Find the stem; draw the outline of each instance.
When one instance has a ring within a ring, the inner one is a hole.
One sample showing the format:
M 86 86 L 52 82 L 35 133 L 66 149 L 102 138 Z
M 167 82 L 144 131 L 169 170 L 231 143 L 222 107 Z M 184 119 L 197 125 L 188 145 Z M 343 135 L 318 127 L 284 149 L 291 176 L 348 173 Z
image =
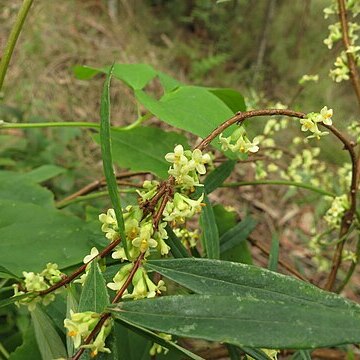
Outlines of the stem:
M 101 124 L 90 122 L 43 122 L 41 123 L 0 123 L 0 129 L 24 129 L 37 128 L 68 127 L 75 127 L 90 128 L 99 129 Z M 127 131 L 133 129 L 135 126 L 130 125 L 123 127 L 112 127 L 111 130 L 114 131 L 120 131 L 118 132 Z
M 68 276 L 58 283 L 45 290 L 39 292 L 38 294 L 41 295 L 45 295 L 52 292 L 61 287 L 66 285 L 72 281 L 74 279 L 84 272 L 88 264 L 94 260 L 96 258 L 103 258 L 121 242 L 121 238 L 112 242 L 104 249 L 99 253 L 100 254 L 89 261 L 89 262 L 81 266 L 70 275 Z
M 100 125 L 96 123 L 86 122 L 46 122 L 42 123 L 8 123 L 0 124 L 0 129 L 19 129 L 40 128 L 61 127 L 77 127 L 94 128 L 98 128 L 101 126 Z
M 347 51 L 351 45 L 351 41 L 349 35 L 347 15 L 346 9 L 345 0 L 338 0 L 339 13 L 339 17 L 342 30 L 342 38 L 347 57 L 350 76 L 352 84 L 360 107 L 360 80 L 354 55 L 348 52 Z
M 22 28 L 30 8 L 34 0 L 24 0 L 22 5 L 20 9 L 15 22 L 10 33 L 8 40 L 1 58 L 0 65 L 0 91 L 2 89 L 5 77 L 11 57 L 12 57 L 13 51 Z
M 136 272 L 140 266 L 142 261 L 144 258 L 145 253 L 142 253 L 137 259 L 134 264 L 133 268 L 129 274 L 127 279 L 121 288 L 116 294 L 112 302 L 113 305 L 118 302 L 131 282 Z M 89 344 L 95 337 L 105 322 L 111 315 L 110 313 L 103 313 L 100 318 L 99 322 L 98 322 L 93 330 L 84 341 L 84 345 Z M 84 348 L 80 348 L 72 358 L 72 360 L 79 360 L 81 356 L 85 350 Z
M 56 208 L 61 209 L 72 204 L 80 202 L 94 199 L 106 196 L 108 195 L 108 191 L 99 191 L 101 192 L 97 192 L 86 195 L 80 196 L 77 197 L 69 200 L 63 200 L 56 203 Z M 120 194 L 121 193 L 134 193 L 137 191 L 134 189 L 119 189 Z
M 140 117 L 135 121 L 131 124 L 127 126 L 123 127 L 123 130 L 130 130 L 135 128 L 139 126 L 144 122 L 152 118 L 153 114 L 152 113 L 148 113 Z
M 212 133 L 200 142 L 200 144 L 196 146 L 196 149 L 204 150 L 213 140 L 225 130 L 232 125 L 236 123 L 241 123 L 245 120 L 249 118 L 263 116 L 273 116 L 280 115 L 298 118 L 302 119 L 306 117 L 306 114 L 304 113 L 294 111 L 285 109 L 267 109 L 263 110 L 255 110 L 244 112 L 240 112 L 236 113 L 233 117 L 227 120 L 215 129 L 214 129 Z
M 336 195 L 335 194 L 322 189 L 316 187 L 309 184 L 301 183 L 293 181 L 279 180 L 259 180 L 255 181 L 246 181 L 229 183 L 225 183 L 220 187 L 239 187 L 243 186 L 260 185 L 278 185 L 293 186 L 306 189 L 323 195 L 332 197 L 336 197 Z
M 336 292 L 339 293 L 344 289 L 349 282 L 360 259 L 360 237 L 357 242 L 356 253 L 356 262 L 352 262 L 345 277 L 345 278 L 341 284 L 338 288 Z
M 294 268 L 291 265 L 279 258 L 278 264 L 294 275 L 300 279 L 308 282 L 308 280 Z M 271 252 L 256 239 L 250 236 L 249 235 L 248 239 L 251 244 L 256 247 L 267 256 L 269 256 Z
M 0 351 L 5 358 L 5 359 L 9 359 L 10 358 L 10 354 L 9 353 L 5 348 L 1 342 L 0 343 Z

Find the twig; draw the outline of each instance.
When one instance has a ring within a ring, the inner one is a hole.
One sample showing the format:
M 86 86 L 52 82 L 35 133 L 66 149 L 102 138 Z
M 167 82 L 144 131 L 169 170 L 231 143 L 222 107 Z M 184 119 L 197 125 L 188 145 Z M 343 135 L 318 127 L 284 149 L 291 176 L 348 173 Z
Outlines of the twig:
M 80 196 L 85 195 L 106 185 L 106 181 L 104 177 L 99 180 L 96 180 L 88 184 L 82 188 L 58 202 L 58 204 L 66 203 Z M 117 175 L 117 179 L 121 179 L 142 175 L 146 175 L 149 173 L 147 172 L 124 172 L 126 173 L 121 173 Z M 123 182 L 122 183 L 122 184 L 128 186 L 129 184 L 132 186 L 136 186 L 136 184 L 129 183 L 127 184 Z
M 344 144 L 344 148 L 349 152 L 352 164 L 352 173 L 349 198 L 350 196 L 350 208 L 346 211 L 341 220 L 339 235 L 339 239 L 344 238 L 345 240 L 345 236 L 348 232 L 353 221 L 356 210 L 357 179 L 358 169 L 358 161 L 353 147 L 354 145 L 351 141 L 347 140 L 337 129 L 332 126 L 324 125 L 327 128 Z M 344 240 L 338 243 L 332 260 L 332 268 L 327 280 L 325 287 L 325 289 L 330 291 L 333 289 L 336 278 L 337 273 L 342 261 L 342 253 L 345 241 Z
M 74 279 L 84 272 L 88 264 L 94 260 L 96 258 L 103 258 L 121 242 L 121 238 L 112 242 L 105 248 L 95 257 L 85 264 L 81 266 L 70 275 L 66 277 L 61 281 L 55 284 L 49 288 L 38 293 L 42 296 L 52 292 L 61 287 L 66 285 L 72 281 Z
M 127 288 L 131 282 L 136 272 L 139 268 L 144 257 L 145 253 L 142 253 L 137 259 L 134 264 L 134 265 L 125 282 L 121 288 L 116 294 L 112 301 L 112 305 L 116 303 L 120 300 Z M 92 331 L 84 341 L 83 345 L 90 344 L 102 327 L 105 322 L 111 315 L 110 313 L 103 313 L 95 327 Z M 80 348 L 72 358 L 72 360 L 79 360 L 81 356 L 85 350 L 85 348 Z
M 339 17 L 342 30 L 342 38 L 346 53 L 347 57 L 350 76 L 354 90 L 358 100 L 359 105 L 360 107 L 360 80 L 358 71 L 356 63 L 354 56 L 351 52 L 348 52 L 349 48 L 351 45 L 349 34 L 347 15 L 346 9 L 345 0 L 338 0 L 339 13 Z
M 278 263 L 285 269 L 300 279 L 307 282 L 309 281 L 292 266 L 288 263 L 281 259 L 279 259 Z M 256 247 L 267 256 L 271 255 L 270 254 L 270 251 L 264 246 L 261 244 L 260 244 L 258 240 L 250 236 L 249 235 L 248 239 L 252 245 Z

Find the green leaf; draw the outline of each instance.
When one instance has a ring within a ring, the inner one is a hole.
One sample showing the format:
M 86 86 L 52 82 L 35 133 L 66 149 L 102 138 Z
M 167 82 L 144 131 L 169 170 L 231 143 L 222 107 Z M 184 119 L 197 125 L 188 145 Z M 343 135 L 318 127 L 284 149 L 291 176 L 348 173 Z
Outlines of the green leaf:
M 181 82 L 174 78 L 164 73 L 159 71 L 158 74 L 159 79 L 163 88 L 165 93 L 168 93 L 174 90 L 178 87 L 184 84 L 181 83 Z
M 118 318 L 121 323 L 133 331 L 152 340 L 154 342 L 169 349 L 175 350 L 176 352 L 186 356 L 191 359 L 198 360 L 202 360 L 203 358 L 178 345 L 175 342 L 164 339 L 155 333 L 141 326 L 133 324 L 133 323 L 126 320 L 122 318 Z
M 43 187 L 28 179 L 26 175 L 19 173 L 7 171 L 0 171 L 0 199 L 4 200 L 8 200 L 19 201 L 23 203 L 30 203 L 40 205 L 44 207 L 53 207 L 53 195 L 50 191 Z M 2 210 L 0 210 L 0 213 L 3 214 Z
M 37 306 L 35 310 L 31 312 L 31 317 L 34 328 L 36 338 L 39 349 L 43 360 L 56 359 L 61 357 L 66 358 L 67 356 L 66 350 L 59 335 L 56 331 L 52 323 L 50 318 Z
M 49 164 L 47 165 L 43 165 L 25 174 L 23 174 L 23 177 L 28 181 L 36 183 L 40 183 L 50 179 L 67 171 L 66 170 L 66 169 L 55 165 Z
M 103 72 L 99 69 L 86 66 L 77 65 L 72 68 L 72 69 L 76 78 L 80 79 L 81 80 L 86 80 L 90 79 L 96 75 L 100 72 Z
M 150 329 L 184 337 L 193 337 L 213 341 L 226 342 L 234 345 L 258 348 L 274 348 L 278 349 L 289 348 L 299 349 L 341 345 L 342 344 L 358 343 L 360 339 L 359 327 L 360 321 L 360 309 L 359 305 L 339 307 L 326 306 L 320 303 L 294 302 L 291 298 L 282 297 L 281 301 L 272 300 L 266 297 L 260 298 L 255 298 L 243 295 L 199 295 L 171 296 L 127 302 L 123 302 L 112 307 L 111 311 L 117 319 Z
M 274 232 L 272 235 L 272 240 L 269 259 L 268 265 L 268 269 L 272 271 L 277 271 L 278 266 L 279 254 L 279 238 L 278 234 Z
M 231 249 L 247 239 L 248 235 L 253 231 L 257 223 L 252 217 L 248 216 L 241 221 L 223 235 L 220 239 L 220 251 L 223 252 L 227 251 Z
M 96 236 L 88 227 L 86 223 L 80 219 L 74 216 L 65 214 L 58 210 L 37 205 L 7 200 L 0 200 L 0 232 L 1 236 L 0 247 L 0 264 L 16 275 L 21 276 L 22 271 L 41 271 L 49 261 L 57 263 L 61 269 L 67 267 L 77 264 L 82 261 L 84 254 L 88 252 L 90 247 Z
M 172 255 L 176 258 L 185 258 L 190 257 L 189 253 L 181 242 L 180 240 L 175 234 L 169 225 L 167 225 L 166 230 L 169 237 L 165 240 L 168 246 L 170 246 Z
M 216 168 L 211 172 L 209 173 L 205 179 L 204 184 L 205 190 L 208 195 L 222 185 L 225 180 L 229 177 L 233 170 L 236 163 L 236 161 L 232 160 L 228 160 Z
M 135 91 L 136 98 L 142 104 L 152 113 L 160 119 L 173 126 L 190 132 L 204 138 L 216 128 L 220 124 L 227 119 L 233 116 L 233 112 L 216 96 L 204 88 L 193 86 L 180 86 L 175 90 L 166 94 L 159 100 L 154 99 L 143 91 L 139 90 Z M 216 140 L 214 146 L 219 147 Z M 224 133 L 231 133 L 231 129 Z
M 255 349 L 247 347 L 241 347 L 242 350 L 248 355 L 250 355 L 253 359 L 258 360 L 271 360 L 269 356 L 267 356 L 265 352 L 260 349 Z
M 38 360 L 42 357 L 41 356 L 37 343 L 33 327 L 29 326 L 24 334 L 23 341 L 23 343 L 18 347 L 16 349 L 13 353 L 10 354 L 9 360 Z
M 234 211 L 230 210 L 226 210 L 224 206 L 220 204 L 213 205 L 213 209 L 217 225 L 219 232 L 220 237 L 222 236 L 229 230 L 236 225 L 237 221 L 237 213 Z
M 101 153 L 103 163 L 103 167 L 109 194 L 116 217 L 120 236 L 122 240 L 126 239 L 124 222 L 121 203 L 117 185 L 117 182 L 113 167 L 112 150 L 110 131 L 110 81 L 114 67 L 111 67 L 105 81 L 101 98 L 100 113 L 100 131 Z M 128 258 L 130 258 L 127 248 L 127 242 L 123 240 L 123 247 Z
M 220 256 L 220 252 L 219 235 L 217 227 L 213 210 L 210 202 L 205 192 L 204 200 L 203 201 L 206 205 L 202 210 L 200 217 L 200 225 L 202 229 L 202 234 L 201 239 L 207 258 L 214 259 L 218 259 Z
M 296 352 L 295 352 L 291 358 L 291 360 L 311 360 L 311 352 L 308 350 L 301 350 Z
M 0 308 L 5 307 L 14 303 L 22 299 L 29 297 L 29 295 L 27 294 L 22 294 L 15 297 L 15 296 L 8 298 L 0 300 Z
M 134 89 L 142 89 L 155 77 L 157 73 L 150 65 L 146 64 L 113 64 L 113 76 L 118 79 L 121 80 L 130 87 Z M 83 80 L 86 80 L 91 78 L 97 74 L 100 73 L 108 74 L 111 67 L 96 68 L 87 66 L 75 66 L 73 69 L 76 77 Z
M 14 274 L 6 268 L 5 267 L 0 265 L 0 278 L 5 279 L 19 279 L 19 277 L 18 276 Z
M 149 351 L 151 346 L 151 342 L 146 338 L 131 330 L 118 321 L 114 322 L 114 333 L 116 337 L 116 344 L 118 356 L 119 360 L 149 360 L 150 358 Z
M 115 162 L 120 166 L 135 171 L 148 171 L 164 179 L 168 177 L 168 170 L 171 164 L 165 160 L 166 153 L 173 151 L 175 145 L 180 144 L 185 148 L 189 148 L 186 138 L 181 134 L 173 132 L 167 132 L 159 128 L 143 126 L 122 132 L 115 131 L 111 131 L 113 156 Z M 99 137 L 94 135 L 94 139 L 99 143 Z
M 231 360 L 241 360 L 241 357 L 239 352 L 239 348 L 233 345 L 227 344 L 226 343 L 226 347 L 227 347 L 230 359 Z
M 321 304 L 325 306 L 353 309 L 358 310 L 359 306 L 352 302 L 346 300 L 340 296 L 326 292 L 312 285 L 290 277 L 261 268 L 254 266 L 226 261 L 190 258 L 186 259 L 150 260 L 144 266 L 149 270 L 155 271 L 189 289 L 197 293 L 203 294 L 247 296 L 250 298 L 284 301 L 290 301 L 294 303 L 305 304 Z
M 93 311 L 98 313 L 102 313 L 107 305 L 109 305 L 109 297 L 106 286 L 104 278 L 100 270 L 99 266 L 96 261 L 91 262 L 90 268 L 83 287 L 79 301 L 78 312 Z
M 233 89 L 225 88 L 211 88 L 208 90 L 224 102 L 233 112 L 234 113 L 241 111 L 245 111 L 246 109 L 244 98 L 239 92 Z

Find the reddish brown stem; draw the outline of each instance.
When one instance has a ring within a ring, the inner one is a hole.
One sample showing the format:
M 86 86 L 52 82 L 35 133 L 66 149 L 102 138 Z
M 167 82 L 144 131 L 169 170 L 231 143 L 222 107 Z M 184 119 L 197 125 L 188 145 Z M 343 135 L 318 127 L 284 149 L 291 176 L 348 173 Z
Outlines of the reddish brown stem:
M 351 45 L 351 41 L 349 36 L 349 32 L 345 0 L 338 0 L 339 13 L 339 17 L 342 30 L 342 37 L 343 43 L 346 53 L 350 75 L 350 79 L 351 79 L 354 90 L 357 97 L 359 106 L 360 106 L 360 79 L 354 55 L 350 52 L 347 51 Z
M 105 248 L 100 252 L 98 256 L 91 260 L 87 263 L 81 266 L 70 275 L 66 277 L 61 281 L 57 283 L 49 288 L 40 292 L 39 291 L 39 295 L 45 295 L 54 291 L 59 288 L 68 284 L 82 273 L 84 272 L 88 264 L 94 260 L 96 258 L 103 258 L 121 242 L 121 238 L 112 242 Z
M 144 257 L 145 253 L 142 253 L 137 259 L 126 281 L 116 294 L 112 302 L 112 305 L 116 303 L 120 300 L 127 288 L 130 284 L 136 272 L 139 268 Z M 91 343 L 91 342 L 96 336 L 105 322 L 110 316 L 110 313 L 103 313 L 100 318 L 99 321 L 93 330 L 84 341 L 83 345 L 87 345 Z M 72 358 L 72 360 L 78 360 L 81 356 L 85 350 L 84 348 L 80 348 Z
M 104 186 L 106 186 L 106 179 L 104 178 L 99 179 L 101 180 L 96 180 L 88 184 L 82 188 L 58 202 L 58 204 L 67 203 L 67 202 L 76 198 L 87 194 Z M 126 178 L 133 177 L 141 175 L 146 175 L 149 173 L 145 172 L 125 172 L 117 175 L 116 177 L 118 180 Z M 136 186 L 136 184 L 121 182 L 121 184 L 128 186 L 128 185 L 135 186 Z

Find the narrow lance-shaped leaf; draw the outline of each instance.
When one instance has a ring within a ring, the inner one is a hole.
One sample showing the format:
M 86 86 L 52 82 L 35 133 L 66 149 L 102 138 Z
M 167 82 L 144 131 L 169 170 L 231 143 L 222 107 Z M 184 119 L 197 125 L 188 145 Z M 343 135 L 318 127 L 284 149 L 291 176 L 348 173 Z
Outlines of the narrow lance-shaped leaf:
M 205 205 L 201 213 L 200 219 L 200 223 L 202 230 L 202 242 L 206 253 L 206 257 L 212 259 L 218 259 L 220 256 L 220 249 L 218 228 L 217 227 L 213 210 L 210 202 L 205 192 L 204 196 L 204 200 Z
M 174 342 L 165 339 L 160 336 L 154 332 L 147 329 L 141 326 L 132 323 L 123 319 L 119 319 L 122 324 L 133 331 L 139 334 L 150 339 L 154 342 L 166 348 L 175 350 L 178 353 L 185 355 L 189 358 L 195 360 L 203 360 L 203 358 L 180 346 Z
M 186 259 L 150 260 L 144 266 L 149 270 L 155 271 L 170 279 L 199 294 L 236 295 L 241 295 L 259 299 L 278 300 L 289 299 L 293 302 L 317 304 L 320 303 L 327 306 L 351 309 L 358 311 L 359 305 L 349 301 L 338 295 L 324 291 L 308 283 L 277 273 L 255 266 L 226 261 L 203 259 L 190 258 Z
M 79 301 L 78 312 L 93 311 L 99 313 L 103 312 L 105 308 L 109 303 L 109 298 L 106 286 L 105 281 L 96 260 L 91 262 L 89 271 L 86 278 Z
M 125 228 L 124 223 L 121 203 L 117 185 L 116 177 L 113 169 L 112 148 L 111 144 L 110 121 L 110 82 L 113 70 L 113 65 L 110 69 L 105 81 L 101 98 L 100 119 L 101 117 L 100 128 L 100 132 L 101 150 L 104 172 L 109 193 L 110 198 L 114 209 L 118 225 L 120 235 L 125 252 L 128 258 L 130 258 L 128 252 L 125 234 Z
M 179 239 L 175 234 L 169 225 L 167 225 L 166 230 L 168 235 L 168 239 L 165 240 L 168 245 L 170 246 L 172 255 L 176 258 L 185 258 L 190 257 L 186 249 Z
M 318 303 L 295 302 L 290 298 L 283 297 L 281 301 L 272 299 L 266 296 L 259 298 L 251 297 L 245 295 L 189 295 L 169 296 L 121 303 L 109 308 L 115 317 L 138 326 L 183 337 L 191 337 L 214 341 L 230 343 L 241 347 L 283 349 L 289 348 L 300 349 L 306 349 L 356 343 L 360 342 L 359 326 L 360 322 L 360 307 L 356 304 L 356 309 L 345 306 L 341 307 L 333 307 Z
M 39 349 L 43 360 L 62 358 L 67 356 L 66 350 L 62 341 L 59 335 L 55 329 L 50 318 L 37 306 L 35 310 L 31 312 L 31 316 L 33 327 L 34 325 L 35 334 Z
M 279 237 L 277 233 L 273 233 L 272 236 L 272 240 L 270 252 L 268 267 L 269 270 L 273 271 L 277 271 L 278 266 L 279 254 Z
M 246 240 L 248 236 L 252 231 L 255 227 L 257 222 L 252 217 L 248 216 L 243 219 L 232 228 L 225 233 L 220 239 L 220 251 L 223 252 L 227 251 L 240 244 L 241 242 Z

